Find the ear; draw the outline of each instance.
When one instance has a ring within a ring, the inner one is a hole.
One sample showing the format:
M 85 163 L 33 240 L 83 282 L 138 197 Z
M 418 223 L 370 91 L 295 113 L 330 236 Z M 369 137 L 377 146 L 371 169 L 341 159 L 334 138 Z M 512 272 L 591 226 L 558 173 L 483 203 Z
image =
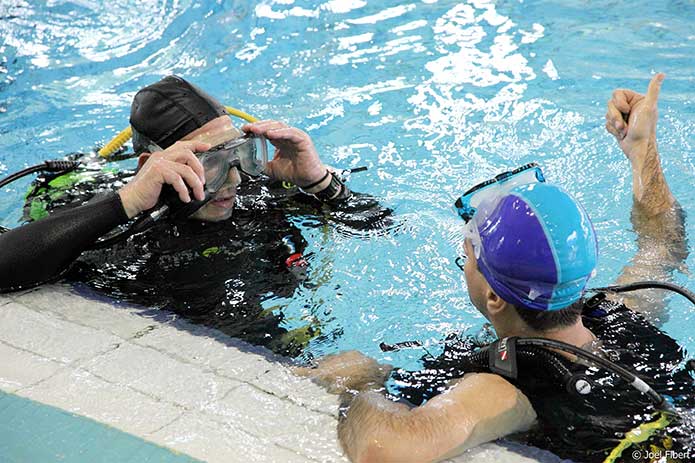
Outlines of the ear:
M 142 153 L 138 158 L 138 163 L 137 170 L 139 171 L 144 165 L 147 161 L 151 155 L 150 153 Z
M 498 295 L 490 288 L 488 287 L 486 294 L 486 308 L 488 312 L 491 316 L 496 316 L 502 313 L 506 309 L 509 304 Z

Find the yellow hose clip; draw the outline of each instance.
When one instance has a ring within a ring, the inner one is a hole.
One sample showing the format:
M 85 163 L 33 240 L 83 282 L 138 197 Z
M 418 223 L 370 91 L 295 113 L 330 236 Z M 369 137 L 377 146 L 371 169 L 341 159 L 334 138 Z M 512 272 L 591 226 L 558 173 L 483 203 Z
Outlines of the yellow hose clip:
M 130 126 L 128 126 L 117 135 L 108 143 L 98 151 L 98 155 L 103 158 L 108 159 L 112 154 L 120 149 L 132 136 L 132 130 Z M 230 106 L 225 106 L 225 109 L 229 115 L 237 117 L 249 122 L 257 122 L 259 119 L 249 114 Z
M 642 424 L 626 433 L 624 439 L 611 452 L 606 458 L 603 463 L 614 463 L 621 455 L 623 451 L 635 444 L 645 442 L 650 438 L 658 431 L 667 427 L 671 423 L 665 412 L 661 412 L 659 418 L 654 421 Z

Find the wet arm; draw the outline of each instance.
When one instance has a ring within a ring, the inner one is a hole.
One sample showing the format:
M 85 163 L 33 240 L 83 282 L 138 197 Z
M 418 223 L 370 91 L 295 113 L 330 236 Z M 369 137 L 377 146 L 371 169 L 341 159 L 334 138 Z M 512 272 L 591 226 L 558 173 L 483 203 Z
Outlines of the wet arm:
M 618 284 L 627 284 L 637 281 L 650 280 L 669 281 L 673 270 L 684 267 L 688 253 L 685 232 L 685 215 L 677 201 L 673 198 L 662 171 L 655 139 L 644 149 L 643 162 L 633 162 L 633 202 L 631 221 L 636 234 L 637 251 L 629 264 L 623 268 L 616 282 Z M 624 298 L 625 304 L 637 311 L 657 317 L 665 306 L 664 293 L 660 292 L 638 293 Z
M 126 223 L 128 219 L 118 194 L 113 193 L 102 199 L 65 211 L 58 212 L 43 219 L 9 231 L 0 235 L 0 292 L 8 292 L 35 286 L 59 277 L 77 258 L 85 250 L 95 243 L 97 239 L 119 225 Z
M 687 253 L 683 212 L 671 192 L 663 172 L 657 146 L 656 133 L 658 95 L 664 78 L 663 74 L 658 74 L 652 80 L 645 96 L 629 90 L 617 90 L 608 104 L 607 121 L 606 127 L 616 138 L 631 164 L 633 201 L 631 220 L 637 236 L 638 250 L 631 262 L 623 268 L 616 283 L 623 284 L 641 280 L 668 280 L 672 271 L 683 266 Z M 657 298 L 641 297 L 626 301 L 628 306 L 640 311 L 654 314 L 665 304 L 661 293 Z
M 338 430 L 341 445 L 351 460 L 355 462 L 421 462 L 438 461 L 455 456 L 467 449 L 511 433 L 527 429 L 535 421 L 535 414 L 526 397 L 512 385 L 499 376 L 488 374 L 472 374 L 462 379 L 448 391 L 435 397 L 421 407 L 410 408 L 403 404 L 392 402 L 377 392 L 360 393 L 352 402 L 345 416 L 341 418 Z
M 663 279 L 668 278 L 672 270 L 682 266 L 687 255 L 687 248 L 685 240 L 684 214 L 680 206 L 671 193 L 662 170 L 655 137 L 635 151 L 632 161 L 633 189 L 633 204 L 631 216 L 632 225 L 637 235 L 638 250 L 630 265 L 626 266 L 618 280 L 619 283 L 648 279 Z

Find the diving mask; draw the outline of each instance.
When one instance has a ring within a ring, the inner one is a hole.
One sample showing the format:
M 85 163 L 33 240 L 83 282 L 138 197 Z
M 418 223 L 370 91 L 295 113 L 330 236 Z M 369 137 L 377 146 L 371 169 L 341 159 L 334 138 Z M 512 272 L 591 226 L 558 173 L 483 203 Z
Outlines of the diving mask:
M 250 176 L 258 176 L 263 173 L 268 161 L 268 152 L 266 138 L 250 133 L 243 136 L 220 144 L 203 153 L 198 153 L 197 156 L 202 164 L 204 169 L 206 181 L 206 192 L 217 192 L 225 182 L 232 167 L 237 167 Z
M 516 186 L 538 182 L 546 182 L 540 167 L 535 163 L 529 163 L 513 170 L 504 172 L 497 175 L 491 179 L 476 185 L 468 190 L 455 201 L 455 208 L 459 216 L 467 223 L 469 222 L 480 208 L 486 206 L 491 206 L 495 203 L 495 199 L 499 198 Z

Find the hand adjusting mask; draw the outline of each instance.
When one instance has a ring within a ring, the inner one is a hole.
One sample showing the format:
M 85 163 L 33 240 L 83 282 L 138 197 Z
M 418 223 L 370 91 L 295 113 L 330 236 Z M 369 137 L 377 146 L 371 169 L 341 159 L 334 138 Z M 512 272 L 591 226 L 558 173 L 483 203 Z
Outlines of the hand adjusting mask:
M 247 133 L 242 136 L 226 141 L 213 147 L 207 151 L 195 154 L 203 166 L 206 180 L 205 189 L 206 194 L 216 193 L 224 184 L 232 167 L 240 168 L 247 175 L 255 177 L 262 174 L 268 162 L 268 151 L 266 138 L 252 133 Z M 133 129 L 133 143 L 152 153 L 164 150 L 159 146 Z

